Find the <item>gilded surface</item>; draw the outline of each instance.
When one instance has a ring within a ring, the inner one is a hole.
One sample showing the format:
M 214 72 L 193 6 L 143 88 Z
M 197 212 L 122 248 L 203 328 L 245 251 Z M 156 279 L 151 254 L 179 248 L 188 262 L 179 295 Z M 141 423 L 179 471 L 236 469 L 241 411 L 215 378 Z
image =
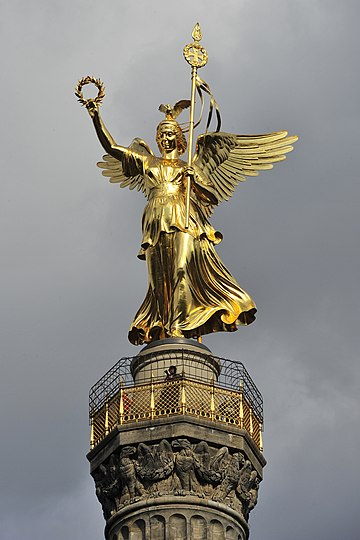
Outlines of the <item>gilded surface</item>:
M 118 394 L 110 399 L 97 411 L 91 415 L 91 448 L 95 447 L 110 432 L 118 425 L 139 423 L 157 418 L 175 417 L 180 415 L 200 417 L 217 423 L 230 425 L 247 431 L 257 446 L 262 452 L 262 426 L 261 421 L 253 411 L 252 406 L 243 394 L 242 390 L 236 392 L 217 386 L 189 380 L 181 377 L 175 380 L 130 386 L 120 390 Z
M 107 153 L 98 165 L 111 182 L 143 192 L 147 200 L 142 219 L 142 239 L 139 257 L 146 261 L 149 281 L 147 293 L 130 327 L 129 340 L 137 345 L 168 337 L 182 337 L 191 338 L 218 331 L 235 331 L 239 325 L 248 325 L 254 321 L 256 310 L 255 302 L 238 284 L 217 255 L 215 245 L 221 241 L 222 235 L 211 226 L 209 218 L 215 206 L 230 197 L 238 183 L 250 176 L 257 176 L 259 170 L 271 169 L 273 163 L 284 159 L 298 137 L 288 137 L 285 131 L 261 135 L 238 135 L 221 132 L 208 132 L 198 136 L 194 158 L 191 151 L 192 133 L 194 122 L 195 86 L 211 95 L 211 106 L 216 104 L 206 84 L 196 75 L 196 69 L 202 65 L 207 51 L 198 45 L 201 38 L 200 28 L 195 27 L 193 34 L 194 41 L 186 54 L 197 62 L 192 68 L 192 84 L 189 131 L 189 155 L 186 163 L 181 157 L 187 147 L 183 130 L 174 118 L 190 103 L 185 99 L 172 108 L 167 105 L 160 108 L 167 116 L 157 127 L 156 137 L 161 157 L 156 157 L 146 143 L 136 138 L 129 147 L 118 145 L 107 129 L 99 113 L 99 102 L 95 98 L 83 101 L 93 121 L 98 138 Z

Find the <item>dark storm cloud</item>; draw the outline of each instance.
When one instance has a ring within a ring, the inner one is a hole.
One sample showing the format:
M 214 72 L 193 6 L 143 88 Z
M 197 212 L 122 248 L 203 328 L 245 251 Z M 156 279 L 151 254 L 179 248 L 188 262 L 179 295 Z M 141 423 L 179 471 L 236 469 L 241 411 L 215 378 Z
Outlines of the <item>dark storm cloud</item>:
M 7 83 L 2 125 L 3 165 L 0 210 L 2 268 L 0 321 L 2 354 L 1 399 L 1 485 L 0 516 L 2 537 L 7 540 L 50 538 L 57 540 L 78 537 L 96 540 L 102 537 L 103 522 L 84 456 L 88 448 L 87 393 L 90 386 L 121 356 L 132 355 L 137 350 L 126 341 L 127 328 L 146 290 L 146 269 L 136 258 L 140 236 L 140 218 L 144 201 L 140 195 L 108 185 L 95 166 L 102 153 L 85 110 L 81 109 L 72 93 L 76 80 L 87 73 L 102 77 L 107 86 L 102 115 L 117 141 L 128 144 L 134 136 L 143 136 L 155 149 L 154 128 L 160 119 L 158 104 L 188 97 L 189 72 L 181 53 L 196 20 L 200 21 L 211 60 L 201 74 L 211 86 L 220 105 L 224 131 L 252 133 L 286 129 L 301 136 L 294 152 L 281 164 L 240 186 L 230 202 L 216 210 L 213 221 L 225 236 L 219 252 L 242 286 L 253 294 L 260 310 L 257 323 L 232 335 L 212 335 L 204 340 L 216 355 L 242 359 L 264 395 L 266 420 L 264 440 L 267 465 L 258 505 L 251 518 L 251 540 L 299 540 L 303 538 L 357 540 L 358 472 L 356 449 L 359 444 L 359 329 L 359 191 L 357 155 L 359 147 L 358 3 L 327 1 L 183 1 L 181 14 L 173 12 L 170 2 L 88 2 L 26 2 L 18 0 L 3 6 L 1 39 Z

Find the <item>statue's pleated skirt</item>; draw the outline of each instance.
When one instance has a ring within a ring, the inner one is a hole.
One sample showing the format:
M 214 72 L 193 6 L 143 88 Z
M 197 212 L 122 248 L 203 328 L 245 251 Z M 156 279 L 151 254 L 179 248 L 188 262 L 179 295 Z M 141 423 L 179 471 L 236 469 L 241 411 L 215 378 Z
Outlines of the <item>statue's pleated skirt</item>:
M 240 288 L 236 281 L 220 260 L 212 242 L 205 236 L 199 239 L 187 233 L 176 231 L 172 233 L 162 233 L 156 245 L 146 250 L 146 260 L 148 268 L 149 286 L 145 299 L 135 316 L 129 332 L 129 340 L 135 344 L 141 344 L 168 337 L 182 337 L 190 338 L 218 331 L 235 331 L 238 325 L 248 325 L 255 320 L 256 306 L 250 296 Z

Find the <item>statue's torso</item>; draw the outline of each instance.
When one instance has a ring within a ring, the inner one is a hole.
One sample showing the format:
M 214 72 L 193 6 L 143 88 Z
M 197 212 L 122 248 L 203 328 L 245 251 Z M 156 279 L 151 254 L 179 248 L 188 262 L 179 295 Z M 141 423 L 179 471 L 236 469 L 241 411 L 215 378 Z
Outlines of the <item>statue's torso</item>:
M 142 250 L 139 256 L 143 259 L 143 250 L 150 246 L 154 246 L 159 240 L 162 233 L 172 233 L 176 231 L 185 232 L 196 238 L 206 235 L 211 241 L 218 242 L 213 228 L 191 198 L 190 203 L 190 212 L 189 227 L 185 228 L 186 216 L 186 178 L 184 174 L 185 162 L 181 160 L 167 160 L 153 157 L 144 168 L 144 173 L 146 180 L 146 193 L 148 202 L 144 210 L 142 221 L 143 236 L 142 243 Z
M 184 199 L 185 193 L 185 186 L 183 170 L 186 164 L 181 160 L 167 160 L 156 158 L 149 165 L 145 170 L 147 185 L 147 194 L 149 200 L 158 199 L 165 199 L 162 201 L 158 200 L 159 204 L 166 204 L 166 198 L 169 197 L 171 199 L 175 198 Z

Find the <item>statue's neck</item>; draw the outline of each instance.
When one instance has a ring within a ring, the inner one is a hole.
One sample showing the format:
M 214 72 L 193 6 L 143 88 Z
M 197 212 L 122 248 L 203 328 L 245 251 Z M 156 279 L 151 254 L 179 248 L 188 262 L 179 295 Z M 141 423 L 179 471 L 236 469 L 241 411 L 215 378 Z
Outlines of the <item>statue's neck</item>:
M 162 151 L 162 158 L 165 160 L 178 160 L 179 158 L 179 154 L 177 149 L 172 150 L 174 151 L 168 152 Z

